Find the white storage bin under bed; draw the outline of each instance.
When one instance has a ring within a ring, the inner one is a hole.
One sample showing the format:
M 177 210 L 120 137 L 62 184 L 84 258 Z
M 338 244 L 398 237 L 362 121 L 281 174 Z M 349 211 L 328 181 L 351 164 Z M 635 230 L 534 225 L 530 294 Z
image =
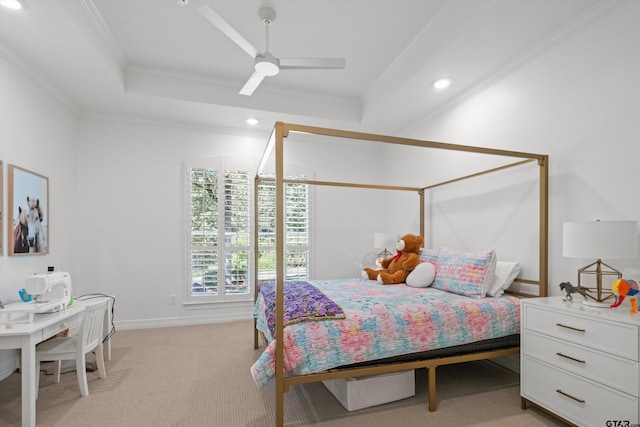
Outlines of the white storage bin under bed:
M 413 370 L 379 375 L 353 378 L 341 378 L 332 380 L 322 381 L 325 386 L 348 411 L 353 411 L 373 406 L 391 402 L 411 397 L 415 395 L 415 375 Z

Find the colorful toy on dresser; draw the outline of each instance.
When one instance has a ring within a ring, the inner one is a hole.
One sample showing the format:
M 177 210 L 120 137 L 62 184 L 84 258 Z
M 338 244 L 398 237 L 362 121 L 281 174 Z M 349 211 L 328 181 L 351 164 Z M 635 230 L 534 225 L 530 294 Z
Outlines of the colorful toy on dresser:
M 613 308 L 618 307 L 624 300 L 626 296 L 630 297 L 631 309 L 631 313 L 638 313 L 637 298 L 638 293 L 640 292 L 640 288 L 637 281 L 633 280 L 623 279 L 618 279 L 613 283 L 612 287 L 612 291 L 615 298 L 615 302 L 610 306 Z

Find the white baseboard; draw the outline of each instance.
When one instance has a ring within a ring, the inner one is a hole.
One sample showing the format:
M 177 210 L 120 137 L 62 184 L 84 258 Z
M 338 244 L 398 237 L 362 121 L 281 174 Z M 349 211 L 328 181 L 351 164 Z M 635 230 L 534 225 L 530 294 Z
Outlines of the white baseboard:
M 253 301 L 231 301 L 229 302 L 188 302 L 181 304 L 185 312 L 180 316 L 143 319 L 122 320 L 118 318 L 117 309 L 113 322 L 116 330 L 130 330 L 169 327 L 188 326 L 205 324 L 230 322 L 234 320 L 247 319 L 251 319 L 253 315 Z
M 245 313 L 226 313 L 221 315 L 209 315 L 182 317 L 167 318 L 147 319 L 123 321 L 118 321 L 114 320 L 114 325 L 116 330 L 129 330 L 155 328 L 167 327 L 188 326 L 205 324 L 230 322 L 235 320 L 246 319 L 251 319 L 253 315 Z

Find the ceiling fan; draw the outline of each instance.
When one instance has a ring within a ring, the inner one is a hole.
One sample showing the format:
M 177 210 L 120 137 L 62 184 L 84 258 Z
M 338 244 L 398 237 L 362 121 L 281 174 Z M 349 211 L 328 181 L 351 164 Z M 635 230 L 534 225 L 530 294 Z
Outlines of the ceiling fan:
M 207 5 L 198 8 L 198 12 L 247 53 L 255 60 L 254 71 L 239 93 L 248 96 L 252 95 L 264 78 L 277 75 L 281 69 L 343 69 L 345 65 L 345 58 L 277 58 L 269 52 L 269 27 L 276 17 L 276 13 L 274 9 L 267 7 L 260 8 L 258 14 L 265 25 L 266 33 L 266 46 L 265 51 L 261 52 L 256 48 L 214 10 Z

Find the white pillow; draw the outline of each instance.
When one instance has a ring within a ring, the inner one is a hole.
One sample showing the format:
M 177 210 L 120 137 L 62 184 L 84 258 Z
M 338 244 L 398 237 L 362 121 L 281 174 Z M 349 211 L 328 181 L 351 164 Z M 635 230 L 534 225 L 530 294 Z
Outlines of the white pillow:
M 433 282 L 435 277 L 435 269 L 434 265 L 429 262 L 423 262 L 418 265 L 415 269 L 410 272 L 406 279 L 406 283 L 408 286 L 421 288 L 430 286 Z
M 492 297 L 499 297 L 504 294 L 504 290 L 509 287 L 520 273 L 522 269 L 518 262 L 497 261 L 494 276 L 495 274 L 494 280 L 486 294 Z

